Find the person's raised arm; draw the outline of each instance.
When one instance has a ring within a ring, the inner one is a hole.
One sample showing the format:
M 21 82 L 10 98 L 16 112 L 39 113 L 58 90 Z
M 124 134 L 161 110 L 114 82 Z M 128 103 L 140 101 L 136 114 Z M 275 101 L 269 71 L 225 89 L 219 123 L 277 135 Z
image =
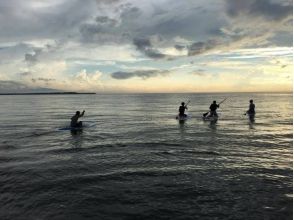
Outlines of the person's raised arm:
M 85 111 L 84 109 L 82 113 L 79 117 L 83 117 L 85 112 Z

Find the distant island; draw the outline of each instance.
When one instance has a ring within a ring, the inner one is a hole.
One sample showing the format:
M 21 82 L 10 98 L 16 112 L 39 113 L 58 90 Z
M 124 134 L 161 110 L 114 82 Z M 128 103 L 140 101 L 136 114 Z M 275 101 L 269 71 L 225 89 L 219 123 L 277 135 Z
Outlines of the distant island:
M 91 94 L 95 94 L 97 93 L 91 92 L 81 92 L 83 93 L 75 92 L 30 92 L 28 93 L 0 93 L 0 95 L 82 95 Z

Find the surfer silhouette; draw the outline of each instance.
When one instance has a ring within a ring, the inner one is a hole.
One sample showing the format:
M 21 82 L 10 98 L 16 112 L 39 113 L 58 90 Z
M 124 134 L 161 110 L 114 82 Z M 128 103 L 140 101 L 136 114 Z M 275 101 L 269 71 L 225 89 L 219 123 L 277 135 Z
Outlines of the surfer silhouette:
M 254 115 L 255 113 L 255 104 L 254 104 L 252 99 L 248 102 L 250 102 L 249 106 L 249 110 L 247 112 L 248 115 Z
M 84 109 L 81 115 L 80 111 L 77 111 L 75 115 L 73 117 L 72 115 L 71 122 L 70 126 L 73 127 L 82 127 L 82 121 L 79 121 L 78 123 L 78 119 L 84 115 L 85 111 Z
M 185 115 L 185 110 L 188 109 L 186 105 L 185 106 L 185 102 L 182 102 L 180 107 L 179 108 L 179 116 L 182 117 L 187 117 L 186 113 Z
M 218 107 L 219 109 L 219 105 L 215 103 L 217 102 L 216 101 L 212 101 L 214 102 L 210 105 L 210 113 L 209 117 L 213 117 L 214 116 L 218 117 L 218 115 L 216 111 Z

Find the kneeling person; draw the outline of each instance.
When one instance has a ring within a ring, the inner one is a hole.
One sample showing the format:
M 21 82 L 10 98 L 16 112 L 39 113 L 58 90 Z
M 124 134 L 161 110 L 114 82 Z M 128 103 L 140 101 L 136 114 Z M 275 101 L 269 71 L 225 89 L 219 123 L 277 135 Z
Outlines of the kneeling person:
M 73 117 L 72 115 L 71 122 L 70 126 L 73 127 L 82 127 L 82 121 L 79 121 L 78 123 L 78 119 L 84 115 L 85 111 L 85 109 L 82 113 L 81 115 L 80 112 L 81 111 L 77 111 L 75 115 Z
M 184 102 L 182 102 L 180 107 L 179 108 L 179 116 L 182 117 L 187 117 L 186 113 L 185 115 L 185 110 L 188 109 Z

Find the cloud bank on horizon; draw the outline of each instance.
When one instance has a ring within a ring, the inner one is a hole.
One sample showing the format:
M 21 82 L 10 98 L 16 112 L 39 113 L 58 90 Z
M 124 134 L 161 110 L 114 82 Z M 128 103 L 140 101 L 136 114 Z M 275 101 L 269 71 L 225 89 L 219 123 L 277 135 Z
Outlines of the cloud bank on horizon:
M 292 91 L 293 23 L 293 4 L 291 0 L 202 0 L 196 1 L 152 0 L 146 1 L 130 0 L 1 0 L 0 5 L 0 92 L 18 92 L 51 90 L 109 92 L 183 92 L 270 91 Z

